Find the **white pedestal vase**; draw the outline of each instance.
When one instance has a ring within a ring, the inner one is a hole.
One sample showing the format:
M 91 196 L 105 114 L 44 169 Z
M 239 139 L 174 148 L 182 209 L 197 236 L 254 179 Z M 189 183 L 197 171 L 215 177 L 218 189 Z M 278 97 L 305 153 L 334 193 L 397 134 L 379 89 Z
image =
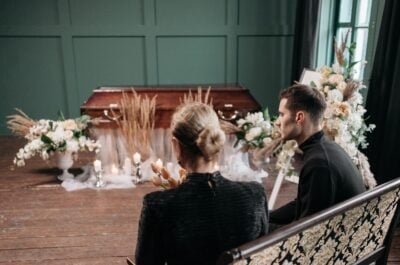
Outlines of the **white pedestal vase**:
M 59 180 L 63 181 L 67 179 L 71 179 L 74 178 L 74 175 L 68 172 L 68 170 L 73 164 L 73 159 L 72 152 L 67 152 L 69 151 L 63 152 L 58 152 L 57 150 L 56 155 L 56 159 L 57 167 L 61 169 L 64 172 L 56 178 L 60 179 Z

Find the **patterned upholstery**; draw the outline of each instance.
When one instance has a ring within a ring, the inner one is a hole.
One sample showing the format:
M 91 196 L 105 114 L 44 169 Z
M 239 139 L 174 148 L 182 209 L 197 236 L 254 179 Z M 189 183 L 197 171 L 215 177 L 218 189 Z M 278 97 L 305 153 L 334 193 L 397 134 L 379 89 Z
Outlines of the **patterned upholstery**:
M 390 225 L 398 205 L 400 196 L 400 189 L 397 184 L 397 188 L 375 197 L 354 208 L 342 212 L 316 224 L 275 244 L 262 248 L 249 256 L 234 262 L 235 265 L 294 264 L 352 264 L 366 256 L 383 245 Z

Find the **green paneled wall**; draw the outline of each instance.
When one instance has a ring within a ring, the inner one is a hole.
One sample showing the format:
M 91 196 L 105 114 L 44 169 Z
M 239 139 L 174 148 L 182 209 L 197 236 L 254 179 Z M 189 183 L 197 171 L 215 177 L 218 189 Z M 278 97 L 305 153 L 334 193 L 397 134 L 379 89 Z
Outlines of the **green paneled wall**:
M 95 87 L 106 85 L 147 85 L 213 83 L 231 83 L 238 82 L 246 86 L 263 106 L 267 106 L 276 113 L 278 91 L 289 84 L 294 23 L 295 0 L 105 0 L 0 0 L 0 135 L 10 134 L 5 125 L 5 116 L 14 113 L 14 107 L 20 108 L 33 118 L 55 118 L 58 109 L 71 117 L 79 115 L 79 107 Z
M 226 83 L 226 52 L 226 44 L 225 37 L 161 37 L 157 39 L 158 77 L 159 83 L 164 84 L 187 83 L 202 83 L 206 80 L 210 83 Z
M 79 101 L 82 102 L 90 95 L 93 88 L 98 84 L 109 85 L 144 84 L 146 79 L 145 74 L 145 64 L 144 55 L 145 53 L 143 37 L 75 37 L 73 41 L 77 85 Z

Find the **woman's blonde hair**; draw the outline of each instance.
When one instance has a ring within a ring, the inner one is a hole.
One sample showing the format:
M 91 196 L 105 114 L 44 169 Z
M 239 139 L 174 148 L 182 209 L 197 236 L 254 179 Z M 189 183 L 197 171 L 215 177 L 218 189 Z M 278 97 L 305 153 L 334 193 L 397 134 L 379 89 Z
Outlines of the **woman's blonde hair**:
M 186 159 L 192 160 L 197 157 L 202 156 L 207 161 L 213 160 L 222 148 L 225 142 L 225 134 L 221 129 L 218 117 L 212 107 L 206 104 L 198 102 L 193 102 L 191 103 L 187 103 L 180 106 L 173 115 L 171 125 L 172 134 L 178 141 Z

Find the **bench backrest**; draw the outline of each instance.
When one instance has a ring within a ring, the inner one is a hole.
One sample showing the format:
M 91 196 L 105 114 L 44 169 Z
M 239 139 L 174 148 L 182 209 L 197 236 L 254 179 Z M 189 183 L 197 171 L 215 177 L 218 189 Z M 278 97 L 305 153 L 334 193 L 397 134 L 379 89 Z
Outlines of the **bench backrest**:
M 368 264 L 375 260 L 379 264 L 385 264 L 390 248 L 391 243 L 400 213 L 400 177 L 323 211 L 279 229 L 270 234 L 222 254 L 217 264 L 233 264 L 237 265 L 254 264 L 358 264 Z

